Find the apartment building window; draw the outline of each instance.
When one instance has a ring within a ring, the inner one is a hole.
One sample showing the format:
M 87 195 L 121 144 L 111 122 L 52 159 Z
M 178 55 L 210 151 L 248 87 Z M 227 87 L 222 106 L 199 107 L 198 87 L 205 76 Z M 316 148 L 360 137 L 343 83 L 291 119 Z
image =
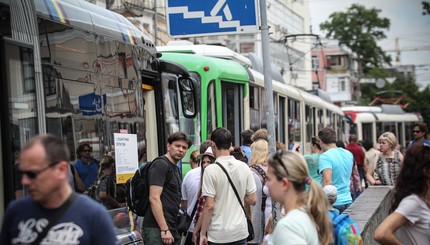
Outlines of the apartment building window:
M 345 78 L 339 78 L 339 87 L 340 91 L 346 91 L 346 83 Z
M 318 56 L 312 56 L 312 70 L 318 70 L 319 66 L 318 65 L 318 60 L 319 62 Z
M 331 56 L 329 57 L 330 65 L 331 66 L 341 66 L 342 64 L 342 57 L 340 56 Z

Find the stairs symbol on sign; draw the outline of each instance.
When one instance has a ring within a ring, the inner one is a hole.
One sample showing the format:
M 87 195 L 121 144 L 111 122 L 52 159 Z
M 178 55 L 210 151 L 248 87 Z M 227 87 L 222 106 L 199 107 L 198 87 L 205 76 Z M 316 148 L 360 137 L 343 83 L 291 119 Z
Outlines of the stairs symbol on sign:
M 218 1 L 210 12 L 211 16 L 216 16 L 222 8 L 223 8 L 223 12 L 227 20 L 230 21 L 232 20 L 232 15 L 229 7 L 225 0 L 218 0 Z M 224 6 L 224 9 L 223 7 Z

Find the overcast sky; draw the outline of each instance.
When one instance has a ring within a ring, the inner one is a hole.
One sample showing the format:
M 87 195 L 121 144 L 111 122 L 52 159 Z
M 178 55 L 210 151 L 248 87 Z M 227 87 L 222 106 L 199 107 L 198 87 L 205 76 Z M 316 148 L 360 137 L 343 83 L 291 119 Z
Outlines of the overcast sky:
M 391 22 L 391 26 L 389 30 L 385 32 L 388 37 L 380 42 L 380 46 L 384 49 L 395 49 L 395 39 L 399 37 L 399 45 L 400 49 L 405 48 L 422 48 L 426 47 L 426 50 L 412 51 L 401 51 L 400 60 L 400 64 L 405 65 L 416 64 L 417 83 L 430 85 L 430 15 L 422 15 L 422 0 L 329 0 L 309 0 L 310 11 L 312 30 L 314 34 L 325 35 L 319 29 L 319 24 L 328 19 L 330 14 L 334 12 L 345 12 L 351 5 L 355 3 L 363 5 L 367 8 L 375 8 L 383 10 L 378 16 L 389 18 Z M 396 64 L 395 59 L 396 53 L 392 51 L 393 64 Z

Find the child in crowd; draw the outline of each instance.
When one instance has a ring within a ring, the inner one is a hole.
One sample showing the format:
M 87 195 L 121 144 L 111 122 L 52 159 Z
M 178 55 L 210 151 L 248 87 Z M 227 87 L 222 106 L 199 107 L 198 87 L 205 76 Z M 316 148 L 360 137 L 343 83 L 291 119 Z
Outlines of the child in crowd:
M 339 215 L 339 210 L 335 209 L 333 206 L 337 199 L 337 189 L 335 186 L 331 185 L 327 185 L 323 187 L 323 191 L 324 191 L 328 199 L 329 203 L 329 215 L 332 220 L 337 216 Z

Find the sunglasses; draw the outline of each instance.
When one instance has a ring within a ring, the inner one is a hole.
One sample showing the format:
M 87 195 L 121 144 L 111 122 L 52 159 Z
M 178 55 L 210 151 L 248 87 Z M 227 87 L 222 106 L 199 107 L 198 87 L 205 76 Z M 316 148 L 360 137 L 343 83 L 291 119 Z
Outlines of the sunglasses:
M 37 178 L 38 175 L 44 172 L 50 168 L 51 168 L 59 163 L 60 162 L 55 162 L 48 165 L 48 166 L 39 170 L 35 170 L 27 171 L 19 170 L 20 174 L 22 175 L 26 175 L 29 179 L 33 180 Z
M 289 173 L 282 159 L 283 151 L 284 150 L 278 150 L 273 157 L 274 160 L 277 160 L 285 171 L 287 176 L 289 176 Z
M 422 131 L 418 130 L 414 130 L 411 132 L 416 133 L 420 133 Z

